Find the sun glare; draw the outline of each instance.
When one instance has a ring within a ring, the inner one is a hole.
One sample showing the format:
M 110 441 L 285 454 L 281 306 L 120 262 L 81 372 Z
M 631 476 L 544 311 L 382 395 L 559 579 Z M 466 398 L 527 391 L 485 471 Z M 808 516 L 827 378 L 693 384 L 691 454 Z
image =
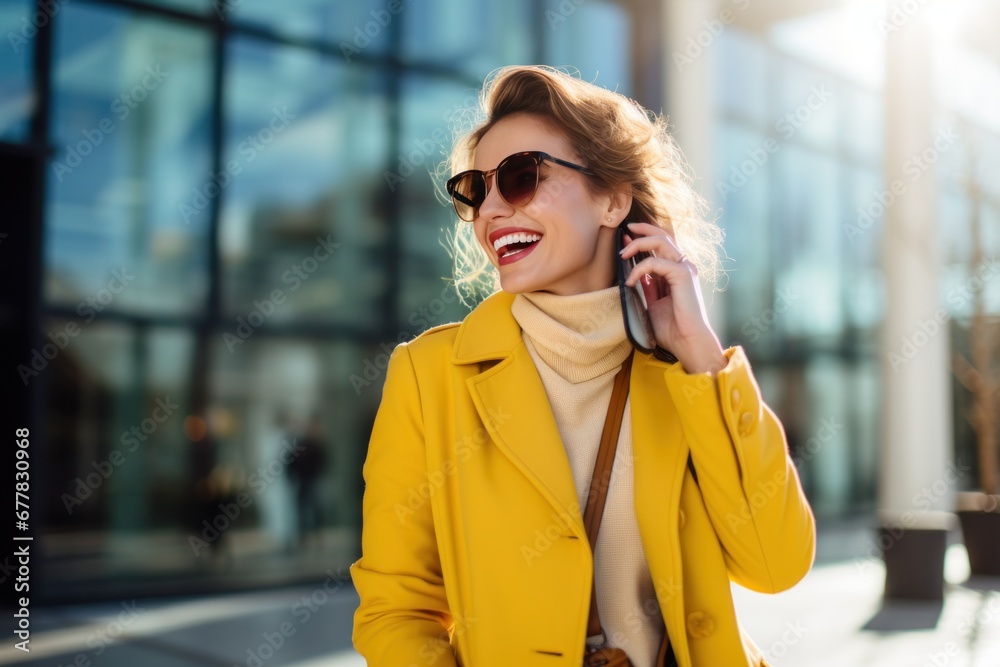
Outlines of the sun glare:
M 778 23 L 770 30 L 770 38 L 777 48 L 790 55 L 872 90 L 883 90 L 885 83 L 885 50 L 887 41 L 900 31 L 924 24 L 930 29 L 927 47 L 930 51 L 932 84 L 939 105 L 967 116 L 1000 133 L 1000 69 L 996 65 L 997 53 L 985 52 L 983 44 L 992 40 L 971 40 L 968 33 L 982 21 L 990 22 L 990 12 L 998 11 L 984 0 L 902 0 L 895 2 L 864 0 L 846 0 L 840 6 Z

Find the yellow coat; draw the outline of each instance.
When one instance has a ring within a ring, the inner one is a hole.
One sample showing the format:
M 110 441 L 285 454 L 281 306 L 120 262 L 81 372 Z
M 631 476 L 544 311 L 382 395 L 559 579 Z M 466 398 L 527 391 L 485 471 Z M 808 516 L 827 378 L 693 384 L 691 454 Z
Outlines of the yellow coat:
M 364 468 L 362 557 L 350 567 L 361 602 L 354 616 L 353 643 L 371 667 L 463 665 L 467 667 L 579 667 L 582 661 L 594 566 L 569 463 L 544 389 L 510 309 L 513 295 L 498 291 L 459 323 L 436 327 L 393 352 Z M 814 555 L 814 520 L 789 456 L 781 423 L 764 403 L 741 346 L 727 349 L 728 366 L 715 376 L 686 374 L 680 363 L 670 365 L 636 352 L 630 382 L 635 509 L 645 553 L 671 643 L 681 667 L 731 667 L 767 664 L 739 627 L 731 597 L 730 580 L 755 591 L 774 593 L 790 588 L 810 570 Z M 697 483 L 685 463 L 691 451 Z

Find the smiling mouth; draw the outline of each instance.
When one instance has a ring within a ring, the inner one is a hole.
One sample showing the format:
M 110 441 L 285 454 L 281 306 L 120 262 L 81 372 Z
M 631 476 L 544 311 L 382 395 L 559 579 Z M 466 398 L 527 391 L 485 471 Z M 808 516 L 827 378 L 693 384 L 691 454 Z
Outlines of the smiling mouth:
M 523 252 L 534 245 L 541 240 L 541 235 L 521 232 L 504 235 L 494 241 L 493 246 L 499 258 L 506 258 Z

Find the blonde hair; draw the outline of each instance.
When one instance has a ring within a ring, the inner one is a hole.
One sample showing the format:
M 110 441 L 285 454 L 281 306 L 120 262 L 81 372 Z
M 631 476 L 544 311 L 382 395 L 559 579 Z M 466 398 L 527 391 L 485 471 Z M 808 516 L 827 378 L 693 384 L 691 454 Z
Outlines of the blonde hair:
M 633 201 L 627 220 L 652 222 L 672 234 L 684 254 L 698 267 L 699 275 L 714 285 L 721 271 L 718 250 L 724 234 L 714 221 L 706 218 L 708 205 L 692 186 L 688 166 L 674 139 L 668 133 L 666 118 L 647 111 L 626 97 L 547 66 L 512 66 L 498 69 L 487 78 L 479 98 L 479 109 L 472 114 L 472 128 L 459 133 L 447 162 L 441 166 L 454 174 L 471 168 L 476 148 L 484 135 L 501 119 L 519 113 L 531 114 L 547 122 L 566 136 L 575 152 L 595 175 L 584 180 L 592 193 L 606 193 L 630 185 Z M 498 275 L 476 238 L 471 224 L 457 219 L 457 225 L 447 240 L 454 263 L 454 282 L 463 301 L 484 291 L 488 294 L 498 289 Z

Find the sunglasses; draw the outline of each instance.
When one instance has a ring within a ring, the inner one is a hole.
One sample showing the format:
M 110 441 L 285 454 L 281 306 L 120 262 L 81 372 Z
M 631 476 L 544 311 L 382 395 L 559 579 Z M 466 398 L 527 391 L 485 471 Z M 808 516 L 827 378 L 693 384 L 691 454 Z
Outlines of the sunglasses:
M 520 207 L 529 203 L 537 192 L 540 164 L 545 161 L 571 168 L 590 176 L 596 175 L 587 168 L 552 156 L 540 151 L 528 151 L 513 154 L 503 159 L 496 168 L 488 171 L 472 170 L 461 172 L 448 180 L 446 188 L 453 201 L 458 216 L 465 221 L 472 222 L 478 217 L 480 208 L 490 191 L 490 176 L 494 175 L 498 191 L 502 199 L 511 206 Z

